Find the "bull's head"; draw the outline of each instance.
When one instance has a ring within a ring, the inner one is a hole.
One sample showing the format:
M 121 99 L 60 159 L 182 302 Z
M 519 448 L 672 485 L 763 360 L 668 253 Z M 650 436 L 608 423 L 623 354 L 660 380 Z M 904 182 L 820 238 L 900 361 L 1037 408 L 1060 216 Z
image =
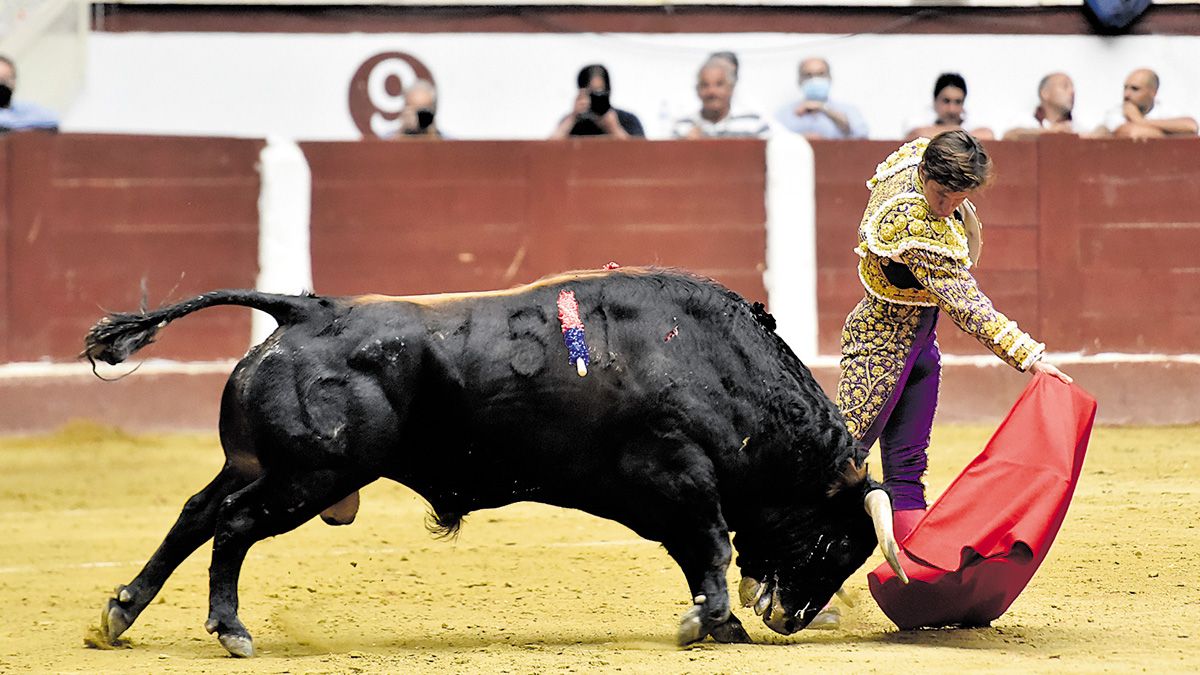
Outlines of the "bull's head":
M 827 499 L 797 515 L 801 521 L 790 518 L 792 526 L 802 529 L 804 536 L 760 559 L 745 555 L 740 558 L 743 576 L 739 591 L 742 604 L 753 609 L 773 631 L 788 635 L 806 627 L 851 574 L 864 563 L 878 542 L 887 561 L 905 583 L 909 581 L 899 563 L 893 529 L 890 497 L 876 483 L 865 481 L 860 486 L 867 491 L 851 489 L 841 490 Z

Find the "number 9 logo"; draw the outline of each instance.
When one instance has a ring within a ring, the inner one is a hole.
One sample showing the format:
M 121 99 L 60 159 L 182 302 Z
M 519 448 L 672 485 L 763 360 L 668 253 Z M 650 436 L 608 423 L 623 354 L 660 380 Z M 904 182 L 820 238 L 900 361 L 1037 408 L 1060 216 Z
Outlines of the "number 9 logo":
M 401 126 L 399 115 L 404 106 L 404 91 L 420 78 L 436 84 L 429 69 L 415 57 L 401 52 L 389 52 L 376 55 L 365 61 L 354 74 L 349 87 L 349 110 L 354 123 L 364 137 L 389 137 L 395 135 Z

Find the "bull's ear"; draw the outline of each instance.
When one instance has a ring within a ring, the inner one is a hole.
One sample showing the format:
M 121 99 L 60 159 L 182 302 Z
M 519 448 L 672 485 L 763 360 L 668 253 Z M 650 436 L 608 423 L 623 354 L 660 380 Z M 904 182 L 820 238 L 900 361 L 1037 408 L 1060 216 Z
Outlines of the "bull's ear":
M 849 458 L 836 479 L 827 491 L 827 496 L 832 497 L 843 489 L 852 487 L 856 488 L 862 486 L 867 479 L 868 473 L 866 461 L 859 465 L 852 456 Z

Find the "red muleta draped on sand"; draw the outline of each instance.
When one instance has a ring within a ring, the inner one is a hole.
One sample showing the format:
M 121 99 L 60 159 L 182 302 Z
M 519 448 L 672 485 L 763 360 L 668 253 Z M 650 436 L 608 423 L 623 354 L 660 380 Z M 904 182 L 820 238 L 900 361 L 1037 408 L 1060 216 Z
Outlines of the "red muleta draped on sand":
M 905 586 L 885 563 L 867 575 L 871 592 L 886 615 L 901 628 L 986 625 L 1004 613 L 1029 582 L 1046 555 L 1064 519 L 1081 470 L 1096 410 L 1096 401 L 1077 386 L 1065 384 L 1048 374 L 1035 376 L 979 456 L 950 485 L 900 546 L 902 566 L 912 582 Z

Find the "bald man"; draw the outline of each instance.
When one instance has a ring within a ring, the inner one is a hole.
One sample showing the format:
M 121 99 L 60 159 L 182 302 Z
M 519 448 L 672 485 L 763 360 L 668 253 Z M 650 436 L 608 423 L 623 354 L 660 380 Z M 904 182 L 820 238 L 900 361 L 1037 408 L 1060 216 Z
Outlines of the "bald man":
M 1039 103 L 1030 114 L 1026 113 L 1004 136 L 1005 140 L 1029 138 L 1046 133 L 1080 133 L 1080 128 L 1074 114 L 1075 90 L 1072 79 L 1066 74 L 1061 72 L 1054 72 L 1043 77 L 1039 83 L 1038 90 Z
M 1167 107 L 1157 100 L 1159 77 L 1153 70 L 1143 68 L 1135 70 L 1128 75 L 1124 83 L 1124 100 L 1122 106 L 1112 109 L 1105 117 L 1103 130 L 1119 138 L 1134 138 L 1139 139 L 1197 135 L 1199 127 L 1195 118 L 1187 116 L 1180 111 Z

